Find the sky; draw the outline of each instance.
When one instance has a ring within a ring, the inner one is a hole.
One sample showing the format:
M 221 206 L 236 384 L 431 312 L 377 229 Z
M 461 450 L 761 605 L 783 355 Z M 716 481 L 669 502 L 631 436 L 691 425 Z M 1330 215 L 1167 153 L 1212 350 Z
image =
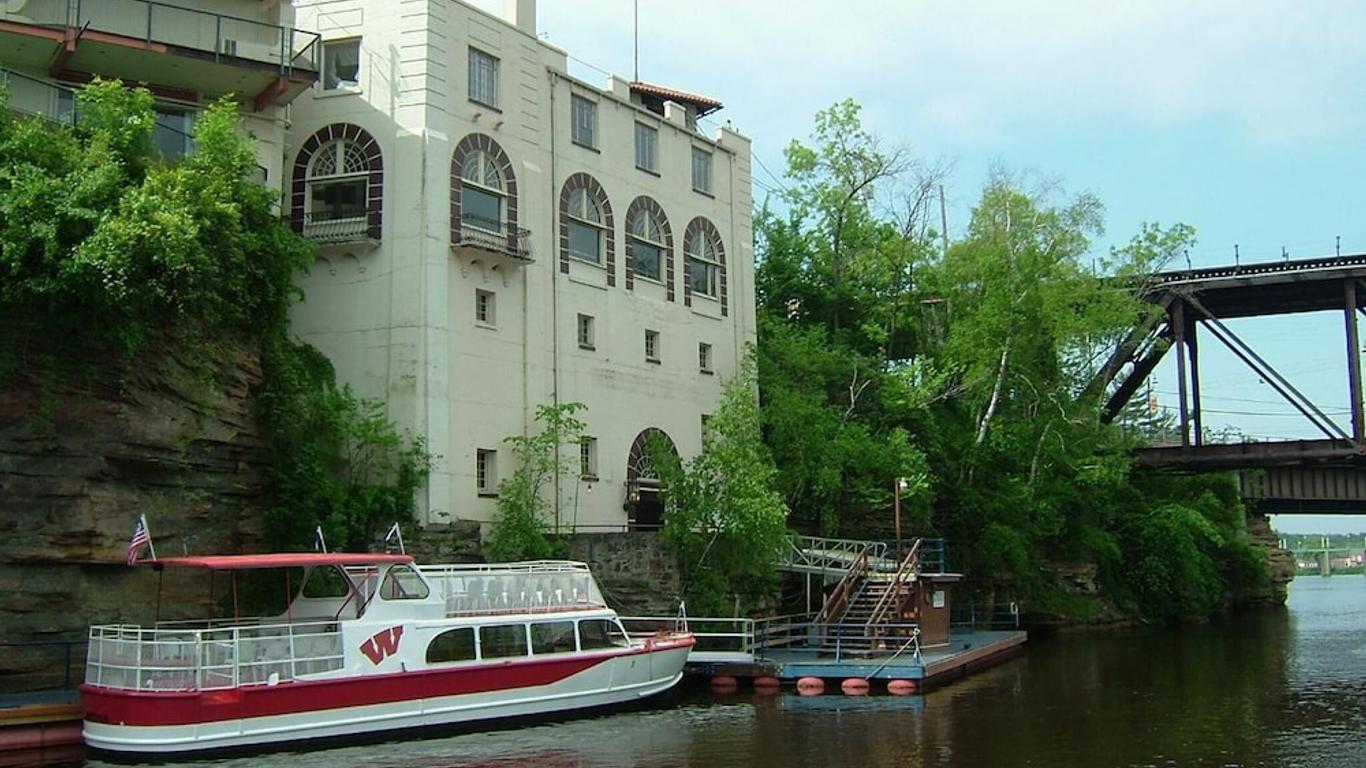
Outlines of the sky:
M 924 160 L 949 160 L 955 168 L 946 185 L 950 235 L 960 233 L 990 167 L 997 165 L 1054 179 L 1069 193 L 1094 192 L 1106 205 L 1106 233 L 1092 244 L 1097 256 L 1128 241 L 1144 222 L 1191 224 L 1200 240 L 1188 255 L 1194 267 L 1231 264 L 1237 243 L 1241 263 L 1332 254 L 1339 236 L 1343 253 L 1366 252 L 1366 93 L 1360 84 L 1366 53 L 1358 38 L 1366 25 L 1366 3 L 1324 0 L 1311 3 L 1147 0 L 1140 2 L 973 0 L 926 2 L 899 0 L 639 0 L 639 79 L 715 97 L 727 105 L 717 116 L 754 140 L 756 201 L 782 185 L 783 147 L 809 135 L 813 113 L 849 96 L 862 105 L 865 126 L 889 144 L 905 144 Z M 1346 423 L 1345 347 L 1340 313 L 1237 321 L 1231 327 L 1319 405 Z M 540 0 L 538 27 L 544 39 L 570 53 L 573 74 L 605 84 L 605 72 L 633 75 L 633 0 Z M 1208 424 L 1269 438 L 1315 437 L 1312 427 L 1231 356 L 1202 344 L 1202 387 Z M 1366 530 L 1366 517 L 1282 516 L 1274 524 L 1287 532 Z M 1152 383 L 1163 408 L 1175 401 L 1175 365 L 1170 356 Z M 498 0 L 476 0 L 476 4 L 500 12 Z

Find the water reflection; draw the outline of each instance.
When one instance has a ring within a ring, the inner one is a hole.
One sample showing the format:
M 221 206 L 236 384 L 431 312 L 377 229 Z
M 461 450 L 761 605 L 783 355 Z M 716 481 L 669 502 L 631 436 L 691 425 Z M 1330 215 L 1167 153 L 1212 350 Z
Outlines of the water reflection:
M 697 686 L 676 691 L 644 710 L 505 731 L 222 761 L 214 766 L 444 768 L 474 766 L 645 766 L 751 766 L 793 768 L 804 766 L 1277 766 L 1297 764 L 1321 767 L 1366 764 L 1360 745 L 1366 734 L 1366 578 L 1338 576 L 1328 580 L 1304 579 L 1292 585 L 1290 609 L 1240 614 L 1195 627 L 1061 635 L 1033 640 L 1024 656 L 922 697 L 847 698 L 837 693 L 817 697 L 740 695 L 717 697 Z

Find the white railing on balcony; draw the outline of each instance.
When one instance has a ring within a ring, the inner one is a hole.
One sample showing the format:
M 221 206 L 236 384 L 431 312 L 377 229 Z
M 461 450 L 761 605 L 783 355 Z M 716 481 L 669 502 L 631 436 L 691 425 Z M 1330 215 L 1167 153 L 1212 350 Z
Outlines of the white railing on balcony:
M 170 627 L 147 628 L 125 625 L 93 626 L 90 631 L 85 680 L 88 684 L 119 689 L 145 691 L 186 691 L 220 689 L 247 685 L 270 684 L 342 669 L 343 661 L 341 634 L 336 622 L 299 622 L 278 624 L 242 624 L 231 626 L 194 628 Z
M 442 596 L 448 616 L 508 613 L 536 613 L 603 608 L 607 605 L 598 586 L 586 564 L 567 561 L 530 561 L 519 563 L 470 564 L 422 566 L 418 569 L 436 594 Z
M 825 574 L 838 574 L 848 570 L 863 554 L 867 554 L 869 565 L 875 570 L 889 564 L 894 569 L 895 563 L 887 559 L 888 546 L 885 542 L 804 536 L 795 536 L 780 567 L 787 570 L 802 573 Z
M 279 25 L 265 19 L 254 19 L 199 10 L 151 0 L 25 0 L 0 5 L 0 19 L 48 27 L 86 28 L 125 37 L 205 52 L 216 58 L 227 56 L 274 65 L 282 69 L 299 68 L 317 72 L 321 47 L 318 34 Z

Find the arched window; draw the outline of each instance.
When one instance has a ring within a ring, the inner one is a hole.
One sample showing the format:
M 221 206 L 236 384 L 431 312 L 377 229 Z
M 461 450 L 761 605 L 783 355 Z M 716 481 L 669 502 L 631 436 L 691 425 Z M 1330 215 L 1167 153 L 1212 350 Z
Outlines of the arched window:
M 726 297 L 725 254 L 718 231 L 710 221 L 698 216 L 690 222 L 684 237 L 685 273 L 685 302 L 690 304 L 691 295 L 696 294 L 720 300 L 722 313 L 726 313 Z
M 510 158 L 492 138 L 482 134 L 474 133 L 466 136 L 456 145 L 451 162 L 451 242 L 495 246 L 496 250 L 517 254 L 522 253 L 524 243 L 519 243 L 517 185 Z M 489 233 L 507 237 L 488 238 Z
M 594 178 L 584 173 L 575 173 L 566 180 L 560 196 L 560 268 L 562 273 L 569 273 L 570 258 L 593 264 L 606 265 L 608 286 L 615 286 L 614 235 L 613 213 L 604 189 Z
M 291 217 L 296 230 L 323 242 L 346 242 L 365 238 L 376 239 L 380 238 L 382 215 L 382 160 L 378 144 L 367 132 L 355 125 L 335 124 L 319 130 L 304 142 L 294 164 L 291 194 Z
M 639 277 L 666 284 L 669 300 L 673 299 L 673 269 L 672 236 L 667 219 L 661 207 L 652 199 L 642 196 L 633 201 L 627 213 L 626 233 L 627 237 L 627 289 L 632 288 L 634 277 Z
M 324 145 L 313 157 L 308 169 L 308 215 L 311 222 L 365 218 L 368 193 L 368 158 L 356 142 L 340 139 Z

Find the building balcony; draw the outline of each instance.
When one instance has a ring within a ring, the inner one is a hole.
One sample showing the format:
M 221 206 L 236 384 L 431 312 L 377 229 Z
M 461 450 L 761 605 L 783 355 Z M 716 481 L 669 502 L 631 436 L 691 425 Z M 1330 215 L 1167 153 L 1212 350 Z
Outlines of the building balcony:
M 12 66 L 45 71 L 64 80 L 82 81 L 96 75 L 144 84 L 164 94 L 192 99 L 199 94 L 237 93 L 246 108 L 259 110 L 274 104 L 287 103 L 317 80 L 321 54 L 320 35 L 275 24 L 265 18 L 255 19 L 191 9 L 148 0 L 14 0 L 0 5 L 0 59 Z
M 329 245 L 352 244 L 375 244 L 379 241 L 369 223 L 369 216 L 366 211 L 331 211 L 308 213 L 303 216 L 302 234 L 320 244 Z
M 520 262 L 529 263 L 533 261 L 530 248 L 530 232 L 526 229 L 508 227 L 505 222 L 488 219 L 470 214 L 461 215 L 460 225 L 456 233 L 457 237 L 451 246 L 455 248 L 468 248 L 503 255 Z

